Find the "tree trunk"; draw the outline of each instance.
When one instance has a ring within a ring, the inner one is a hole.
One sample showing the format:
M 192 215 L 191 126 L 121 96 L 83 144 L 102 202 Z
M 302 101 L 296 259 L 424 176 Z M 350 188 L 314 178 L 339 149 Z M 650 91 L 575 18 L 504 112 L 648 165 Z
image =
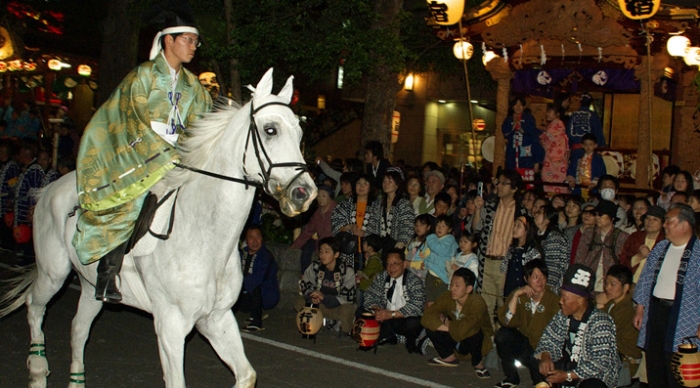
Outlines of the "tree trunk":
M 235 101 L 242 104 L 242 96 L 240 76 L 238 69 L 238 60 L 235 58 L 229 58 L 229 75 L 230 79 L 229 92 L 229 97 Z M 236 27 L 233 21 L 233 0 L 224 0 L 225 14 L 227 26 L 227 43 L 232 44 L 232 33 Z
M 396 98 L 396 93 L 400 90 L 399 73 L 393 70 L 391 65 L 381 58 L 385 55 L 379 52 L 373 52 L 377 65 L 367 77 L 367 90 L 365 96 L 365 106 L 361 137 L 363 144 L 371 140 L 379 140 L 384 147 L 384 155 L 389 155 L 390 145 L 391 124 Z M 403 7 L 404 0 L 376 0 L 375 9 L 379 16 L 372 26 L 372 30 L 378 30 L 384 28 L 392 28 L 392 32 L 397 38 L 400 33 L 398 16 Z
M 97 92 L 97 106 L 101 105 L 110 96 L 112 92 L 119 84 L 126 74 L 136 66 L 138 47 L 138 18 L 134 19 L 134 15 L 129 12 L 130 0 L 113 0 L 108 2 L 109 6 L 108 15 L 103 24 L 103 35 L 99 68 L 99 88 Z

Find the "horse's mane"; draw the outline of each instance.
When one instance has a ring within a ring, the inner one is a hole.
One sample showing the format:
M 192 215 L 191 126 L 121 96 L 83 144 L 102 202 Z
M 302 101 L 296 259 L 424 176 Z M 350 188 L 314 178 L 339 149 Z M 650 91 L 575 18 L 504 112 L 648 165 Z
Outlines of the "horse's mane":
M 180 162 L 184 165 L 201 169 L 205 167 L 206 163 L 222 135 L 232 121 L 235 116 L 241 108 L 239 104 L 227 99 L 220 98 L 215 102 L 213 111 L 203 114 L 201 118 L 186 128 L 186 134 L 181 135 L 178 146 L 181 159 Z M 179 187 L 183 184 L 192 179 L 195 175 L 192 171 L 180 168 L 175 168 L 168 173 L 164 178 L 167 186 L 172 188 Z

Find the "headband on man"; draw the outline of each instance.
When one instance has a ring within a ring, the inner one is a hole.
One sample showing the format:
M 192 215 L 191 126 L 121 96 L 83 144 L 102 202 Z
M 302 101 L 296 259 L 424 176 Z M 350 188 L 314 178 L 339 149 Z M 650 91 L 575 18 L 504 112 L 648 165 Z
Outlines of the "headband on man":
M 161 42 L 161 37 L 164 35 L 182 33 L 191 33 L 199 35 L 199 31 L 195 27 L 187 26 L 176 26 L 174 27 L 169 27 L 162 30 L 157 33 L 153 41 L 152 47 L 150 51 L 149 59 L 152 60 L 156 58 L 159 53 L 162 49 Z

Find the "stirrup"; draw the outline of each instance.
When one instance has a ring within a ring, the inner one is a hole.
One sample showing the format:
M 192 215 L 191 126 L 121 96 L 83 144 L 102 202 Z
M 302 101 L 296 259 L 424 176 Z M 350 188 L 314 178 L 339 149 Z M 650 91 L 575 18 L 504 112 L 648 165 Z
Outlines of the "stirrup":
M 105 303 L 119 304 L 122 300 L 121 287 L 120 288 L 121 282 L 120 275 L 116 274 L 113 278 L 109 280 L 107 284 L 102 291 L 102 295 L 96 298 L 100 300 Z M 118 286 L 117 281 L 120 281 Z

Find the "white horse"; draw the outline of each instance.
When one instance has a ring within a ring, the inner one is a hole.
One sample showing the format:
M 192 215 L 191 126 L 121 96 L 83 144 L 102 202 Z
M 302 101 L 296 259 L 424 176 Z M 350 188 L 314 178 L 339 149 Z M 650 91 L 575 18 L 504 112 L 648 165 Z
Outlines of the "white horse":
M 256 186 L 260 186 L 279 201 L 282 211 L 291 216 L 307 210 L 316 195 L 316 188 L 308 173 L 299 147 L 302 131 L 295 116 L 288 106 L 293 93 L 292 76 L 277 96 L 272 93 L 272 69 L 269 69 L 255 89 L 251 101 L 242 107 L 221 107 L 188 129 L 188 138 L 181 140 L 181 167 L 170 172 L 160 184 L 179 189 L 174 207 L 175 214 L 169 239 L 158 241 L 153 252 L 143 257 L 126 256 L 121 274 L 122 303 L 153 314 L 166 387 L 186 387 L 183 366 L 185 338 L 194 327 L 207 338 L 219 356 L 235 374 L 237 387 L 254 387 L 257 376 L 245 355 L 239 329 L 231 310 L 238 297 L 242 283 L 242 271 L 237 243 L 253 200 Z M 46 387 L 49 372 L 42 323 L 47 303 L 61 287 L 73 268 L 79 275 L 82 290 L 77 312 L 73 320 L 71 337 L 72 355 L 70 388 L 81 388 L 85 386 L 84 349 L 92 322 L 103 306 L 94 298 L 97 263 L 85 266 L 80 263 L 71 242 L 76 226 L 75 207 L 78 203 L 75 174 L 69 174 L 47 187 L 35 208 L 34 231 L 36 266 L 19 278 L 5 297 L 8 306 L 0 312 L 2 317 L 26 302 L 31 336 L 30 354 L 27 362 L 30 373 L 29 387 Z

